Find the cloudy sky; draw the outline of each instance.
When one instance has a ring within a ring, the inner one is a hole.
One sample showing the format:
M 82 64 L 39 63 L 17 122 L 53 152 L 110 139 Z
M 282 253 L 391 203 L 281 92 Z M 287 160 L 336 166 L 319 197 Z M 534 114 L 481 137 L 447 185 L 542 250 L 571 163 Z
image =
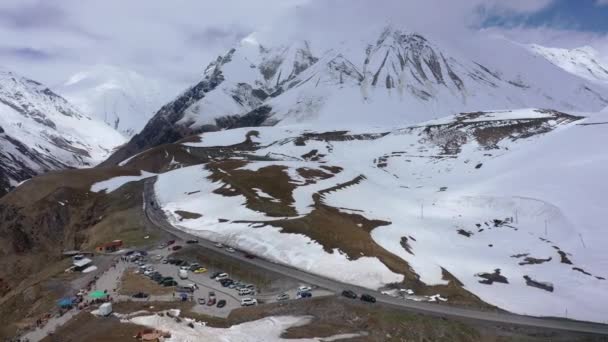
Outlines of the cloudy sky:
M 208 62 L 251 32 L 262 29 L 272 33 L 297 32 L 306 29 L 334 31 L 338 28 L 345 30 L 351 25 L 361 26 L 368 22 L 384 21 L 403 24 L 414 29 L 452 42 L 472 32 L 480 32 L 504 35 L 515 40 L 563 47 L 592 46 L 608 57 L 608 0 L 318 0 L 230 0 L 216 1 L 194 0 L 115 0 L 93 1 L 71 0 L 1 0 L 0 5 L 0 66 L 15 71 L 53 86 L 60 84 L 76 73 L 97 64 L 106 64 L 137 71 L 146 77 L 179 87 L 185 87 L 198 79 L 201 72 Z

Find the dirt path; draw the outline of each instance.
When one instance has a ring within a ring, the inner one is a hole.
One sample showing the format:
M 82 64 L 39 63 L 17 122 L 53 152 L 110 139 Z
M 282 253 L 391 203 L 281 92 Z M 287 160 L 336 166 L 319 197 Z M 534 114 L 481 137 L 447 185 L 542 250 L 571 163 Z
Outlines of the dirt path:
M 68 311 L 64 314 L 60 316 L 55 316 L 48 320 L 46 324 L 43 326 L 27 333 L 20 338 L 24 340 L 32 342 L 40 341 L 76 316 L 76 315 L 82 311 L 75 308 Z M 114 290 L 118 288 L 119 281 L 123 273 L 127 266 L 124 262 L 117 262 L 114 267 L 113 263 L 107 265 L 108 269 L 100 275 L 91 291 L 99 290 L 103 291 L 106 290 L 114 298 L 115 291 Z M 89 293 L 86 293 L 85 297 L 86 299 Z

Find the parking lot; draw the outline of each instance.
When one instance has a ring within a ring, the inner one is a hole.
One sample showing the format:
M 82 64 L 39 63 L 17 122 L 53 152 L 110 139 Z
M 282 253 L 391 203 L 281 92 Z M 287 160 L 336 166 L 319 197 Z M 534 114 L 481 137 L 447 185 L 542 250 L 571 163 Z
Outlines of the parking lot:
M 193 292 L 184 291 L 186 300 L 195 302 L 193 310 L 198 313 L 219 317 L 227 317 L 232 310 L 241 307 L 241 299 L 246 298 L 255 298 L 260 304 L 277 302 L 279 296 L 283 295 L 283 300 L 292 300 L 297 299 L 298 287 L 307 284 L 300 284 L 285 282 L 290 288 L 283 288 L 278 291 L 261 291 L 252 284 L 243 282 L 229 274 L 227 276 L 242 287 L 248 286 L 254 290 L 252 294 L 240 296 L 237 288 L 224 287 L 219 281 L 211 278 L 212 274 L 225 271 L 211 265 L 199 264 L 199 266 L 208 269 L 202 273 L 196 273 L 191 270 L 187 270 L 187 279 L 181 279 L 180 274 L 180 267 L 189 268 L 194 263 L 171 256 L 173 246 L 182 246 L 181 240 L 167 246 L 163 246 L 148 252 L 141 264 L 149 266 L 164 277 L 172 277 L 178 284 L 177 289 L 183 286 L 197 285 Z M 308 291 L 313 297 L 333 295 L 332 292 L 321 289 L 314 288 Z M 181 292 L 177 291 L 171 295 L 170 300 L 181 300 Z M 216 300 L 214 305 L 208 305 L 210 292 L 214 292 Z M 227 304 L 219 309 L 216 304 L 223 299 Z M 185 265 L 179 261 L 177 265 L 167 262 L 172 260 L 186 261 Z M 143 273 L 137 264 L 133 263 L 132 267 Z M 148 299 L 170 299 L 168 298 L 156 298 L 154 296 Z M 199 302 L 202 298 L 205 304 Z

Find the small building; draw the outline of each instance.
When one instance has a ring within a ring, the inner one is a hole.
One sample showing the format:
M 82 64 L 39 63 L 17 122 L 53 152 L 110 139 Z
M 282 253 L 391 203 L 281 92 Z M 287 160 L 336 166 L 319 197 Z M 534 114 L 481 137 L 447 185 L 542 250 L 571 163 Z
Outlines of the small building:
M 81 258 L 81 259 L 73 261 L 73 271 L 81 272 L 90 266 L 91 266 L 92 262 L 92 260 L 88 258 Z
M 122 248 L 123 244 L 122 240 L 114 240 L 114 241 L 104 244 L 100 246 L 96 247 L 96 251 L 101 253 L 108 252 L 114 252 Z

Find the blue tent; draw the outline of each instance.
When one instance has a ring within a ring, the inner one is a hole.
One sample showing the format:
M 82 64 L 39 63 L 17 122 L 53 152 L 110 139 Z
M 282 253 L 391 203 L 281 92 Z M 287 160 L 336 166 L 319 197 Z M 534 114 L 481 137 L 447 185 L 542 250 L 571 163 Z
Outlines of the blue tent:
M 60 300 L 59 299 L 58 305 L 63 308 L 69 307 L 73 305 L 73 301 L 72 298 L 64 298 Z

